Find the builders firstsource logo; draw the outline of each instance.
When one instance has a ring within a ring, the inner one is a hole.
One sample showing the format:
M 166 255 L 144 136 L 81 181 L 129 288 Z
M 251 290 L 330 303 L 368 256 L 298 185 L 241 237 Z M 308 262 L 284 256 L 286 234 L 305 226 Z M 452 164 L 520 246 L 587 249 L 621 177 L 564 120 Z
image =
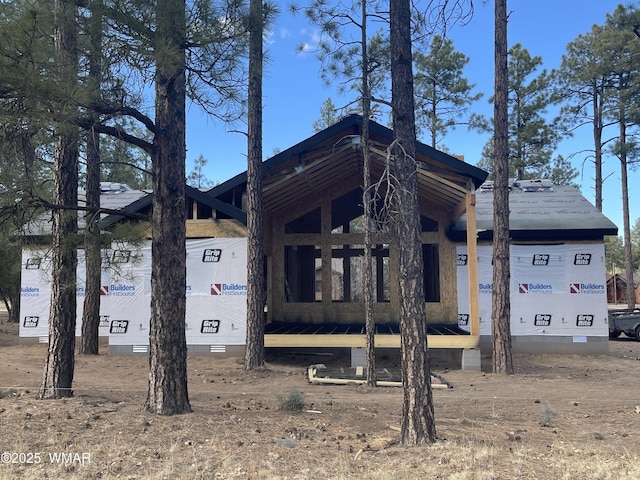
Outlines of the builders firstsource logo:
M 117 284 L 111 284 L 102 286 L 100 291 L 100 295 L 105 296 L 135 296 L 136 292 L 136 289 L 135 285 Z
M 553 288 L 551 284 L 535 283 L 520 283 L 518 286 L 518 294 L 553 294 Z
M 205 263 L 220 262 L 221 257 L 222 253 L 222 249 L 206 249 L 203 251 L 202 262 Z
M 39 287 L 38 287 L 24 286 L 26 287 L 21 287 L 21 291 L 20 295 L 23 297 L 36 297 L 40 295 L 40 291 Z
M 232 283 L 229 284 L 225 283 L 215 283 L 211 285 L 211 295 L 215 296 L 222 295 L 247 295 L 247 286 L 242 284 Z
M 606 294 L 605 284 L 585 283 L 577 283 L 570 283 L 570 294 L 584 294 L 588 295 L 601 294 Z

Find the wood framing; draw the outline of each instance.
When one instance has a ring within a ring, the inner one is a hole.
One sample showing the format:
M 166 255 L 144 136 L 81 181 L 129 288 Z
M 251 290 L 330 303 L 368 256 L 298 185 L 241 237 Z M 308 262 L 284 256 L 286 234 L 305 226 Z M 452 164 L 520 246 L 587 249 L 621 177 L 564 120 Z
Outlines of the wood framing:
M 361 264 L 364 235 L 359 225 L 362 210 L 362 153 L 360 148 L 361 117 L 352 114 L 336 124 L 263 162 L 263 211 L 265 220 L 266 292 L 266 346 L 325 346 L 364 347 L 364 335 L 320 333 L 283 334 L 270 332 L 270 326 L 276 324 L 318 326 L 364 324 L 361 294 Z M 478 328 L 469 335 L 457 329 L 456 244 L 448 238 L 448 228 L 460 215 L 474 216 L 473 191 L 485 181 L 487 173 L 456 158 L 422 144 L 417 144 L 419 202 L 423 227 L 422 236 L 425 271 L 425 323 L 452 327 L 447 335 L 429 335 L 429 348 L 476 348 L 478 344 Z M 398 244 L 391 234 L 380 231 L 374 234 L 373 268 L 376 285 L 374 313 L 377 324 L 399 324 L 399 296 L 396 268 Z M 391 190 L 384 180 L 393 170 L 393 160 L 386 150 L 393 140 L 393 131 L 373 122 L 370 129 L 371 151 L 371 183 L 376 186 L 379 197 L 374 210 L 379 225 L 386 214 L 383 199 Z M 246 176 L 242 174 L 205 193 L 216 200 L 237 206 L 246 186 Z M 375 340 L 378 347 L 399 348 L 399 335 L 381 334 Z M 468 241 L 475 244 L 476 232 L 469 232 Z M 471 264 L 476 259 L 470 254 Z
M 468 221 L 467 234 L 468 272 L 469 298 L 469 305 L 470 317 L 469 321 L 470 327 L 470 332 L 472 336 L 480 336 L 480 323 L 478 289 L 477 243 L 475 205 L 475 194 L 469 192 L 466 196 L 466 207 Z
M 361 116 L 351 115 L 311 137 L 263 162 L 263 204 L 266 287 L 265 298 L 266 346 L 291 346 L 364 347 L 364 332 L 349 332 L 350 325 L 364 325 L 362 294 L 362 261 L 364 254 L 362 170 Z M 425 289 L 425 322 L 433 333 L 428 336 L 429 348 L 477 348 L 479 337 L 477 308 L 472 306 L 471 335 L 459 329 L 456 266 L 456 241 L 450 238 L 450 228 L 462 215 L 468 219 L 469 283 L 476 286 L 476 293 L 470 295 L 471 302 L 478 302 L 477 283 L 475 213 L 474 191 L 486 180 L 487 172 L 418 142 L 416 146 L 419 205 L 421 215 Z M 388 223 L 393 205 L 388 199 L 394 188 L 385 180 L 393 174 L 394 164 L 388 149 L 393 140 L 393 131 L 372 121 L 370 125 L 371 163 L 371 183 L 376 189 L 377 200 L 372 209 L 378 229 L 373 235 L 374 244 L 372 255 L 375 289 L 374 313 L 376 325 L 392 325 L 391 329 L 375 335 L 376 346 L 383 348 L 400 348 L 400 335 L 393 328 L 400 324 L 397 265 L 398 244 Z M 205 192 L 187 186 L 187 234 L 189 238 L 246 236 L 246 174 L 241 174 Z M 150 212 L 151 196 L 147 195 L 122 208 L 123 215 L 111 215 L 102 221 L 102 229 L 120 220 L 129 212 Z M 302 326 L 294 333 L 273 332 L 275 325 Z M 336 329 L 323 329 L 334 324 Z

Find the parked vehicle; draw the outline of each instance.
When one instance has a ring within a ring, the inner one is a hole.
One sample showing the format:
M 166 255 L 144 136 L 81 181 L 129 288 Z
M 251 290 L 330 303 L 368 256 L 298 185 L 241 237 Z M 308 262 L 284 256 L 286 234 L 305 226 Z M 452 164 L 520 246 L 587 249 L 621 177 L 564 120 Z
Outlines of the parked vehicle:
M 623 333 L 628 337 L 633 338 L 637 341 L 640 341 L 640 309 L 637 308 L 633 310 L 610 310 L 608 315 L 609 333 L 609 338 L 618 338 L 621 333 Z

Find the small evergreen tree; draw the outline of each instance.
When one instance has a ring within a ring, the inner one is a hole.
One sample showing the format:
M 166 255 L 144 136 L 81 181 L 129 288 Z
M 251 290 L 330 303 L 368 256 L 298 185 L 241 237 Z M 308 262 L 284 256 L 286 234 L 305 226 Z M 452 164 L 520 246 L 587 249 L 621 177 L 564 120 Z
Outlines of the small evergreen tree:
M 595 24 L 590 32 L 579 36 L 567 45 L 566 52 L 563 56 L 560 69 L 555 73 L 556 85 L 556 97 L 562 104 L 558 125 L 566 135 L 572 135 L 575 130 L 584 126 L 588 126 L 592 128 L 593 148 L 585 148 L 585 159 L 593 159 L 594 169 L 595 207 L 602 212 L 603 154 L 603 148 L 607 141 L 603 138 L 604 134 L 606 111 L 609 107 L 605 101 L 607 88 L 610 82 L 610 72 L 602 60 L 601 55 L 603 46 L 601 42 L 603 27 Z
M 550 74 L 544 69 L 536 76 L 537 70 L 542 66 L 542 57 L 533 56 L 520 44 L 515 44 L 508 52 L 508 127 L 509 169 L 508 174 L 510 178 L 527 179 L 549 177 L 551 172 L 549 166 L 553 153 L 558 142 L 558 135 L 555 127 L 546 120 L 545 115 L 553 100 Z M 478 165 L 493 173 L 493 140 L 483 149 L 483 159 Z
M 333 102 L 331 98 L 327 98 L 323 103 L 320 110 L 320 118 L 313 122 L 312 128 L 315 133 L 319 132 L 336 123 L 340 120 L 340 115 L 339 117 L 338 111 Z
M 200 189 L 205 188 L 209 188 L 213 186 L 213 182 L 207 178 L 204 172 L 204 169 L 209 161 L 202 155 L 199 155 L 194 161 L 193 169 L 187 176 L 187 183 L 192 187 Z

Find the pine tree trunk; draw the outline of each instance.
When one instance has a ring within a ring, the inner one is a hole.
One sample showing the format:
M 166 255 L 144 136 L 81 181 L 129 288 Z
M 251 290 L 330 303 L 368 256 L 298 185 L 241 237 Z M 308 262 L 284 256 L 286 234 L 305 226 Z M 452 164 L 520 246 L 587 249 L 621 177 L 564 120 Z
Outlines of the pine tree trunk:
M 263 25 L 262 0 L 250 0 L 250 38 L 248 112 L 248 159 L 247 182 L 247 227 L 248 231 L 247 250 L 248 269 L 247 314 L 247 329 L 244 368 L 249 370 L 263 366 L 265 361 L 264 348 L 264 276 L 262 190 L 262 82 L 263 57 L 262 44 Z
M 628 147 L 627 143 L 626 120 L 626 109 L 624 103 L 621 98 L 620 105 L 619 142 L 620 146 L 621 178 L 622 197 L 623 217 L 623 234 L 625 258 L 626 289 L 627 303 L 627 308 L 632 311 L 635 307 L 635 283 L 633 277 L 633 261 L 631 237 L 631 230 L 629 204 L 629 193 L 628 176 L 627 153 Z
M 368 386 L 373 387 L 377 386 L 376 372 L 375 339 L 374 295 L 373 286 L 372 257 L 373 246 L 372 241 L 372 218 L 373 200 L 371 192 L 371 159 L 369 129 L 371 105 L 371 94 L 369 82 L 369 63 L 367 45 L 367 2 L 363 1 L 361 5 L 362 13 L 361 38 L 362 58 L 362 101 L 363 111 L 361 139 L 363 162 L 363 219 L 364 239 L 363 296 L 365 319 L 366 347 L 366 381 Z
M 71 389 L 74 375 L 74 361 L 76 314 L 77 214 L 73 209 L 56 208 L 53 212 L 51 294 L 51 303 L 49 321 L 49 344 L 47 357 L 45 361 L 44 374 L 38 395 L 39 399 L 72 397 L 73 393 Z M 77 205 L 78 164 L 77 135 L 59 135 L 56 144 L 54 175 L 54 205 Z
M 79 353 L 90 355 L 97 355 L 99 348 L 100 295 L 101 283 L 101 257 L 99 221 L 100 195 L 99 146 L 98 134 L 90 131 L 87 143 L 86 190 L 86 202 L 88 210 L 85 220 L 87 226 L 84 240 L 85 256 L 85 273 L 84 300 L 81 335 Z
M 97 219 L 90 214 L 87 219 L 87 228 L 84 245 L 85 249 L 85 276 L 84 299 L 81 335 L 79 353 L 89 355 L 97 355 L 99 351 L 100 294 L 101 282 L 101 254 L 99 229 Z M 97 187 L 89 179 L 89 174 L 87 171 L 87 207 L 96 208 L 95 213 L 99 207 L 99 176 Z M 97 204 L 95 199 L 90 200 L 88 192 L 90 188 L 97 188 Z M 88 172 L 90 163 L 88 160 L 87 167 Z
M 73 209 L 77 204 L 78 172 L 78 140 L 77 129 L 63 120 L 57 121 L 55 142 L 54 161 L 53 202 L 58 208 L 53 209 L 52 246 L 51 302 L 49 321 L 49 343 L 42 381 L 37 397 L 41 399 L 69 397 L 73 395 L 72 386 L 74 371 L 75 330 L 76 322 L 77 212 Z M 55 22 L 54 39 L 56 51 L 56 60 L 59 67 L 57 81 L 59 85 L 73 83 L 77 77 L 77 41 L 75 29 L 75 17 L 76 9 L 74 1 L 56 0 L 54 6 Z M 60 111 L 71 114 L 75 109 L 61 106 Z
M 87 229 L 84 242 L 85 254 L 85 276 L 84 299 L 81 335 L 79 353 L 89 355 L 97 355 L 99 348 L 100 295 L 101 281 L 101 254 L 99 230 L 97 220 L 91 213 L 87 217 Z M 87 207 L 95 208 L 94 213 L 99 207 L 99 176 L 97 187 L 94 184 L 95 180 L 90 182 L 89 167 L 91 161 L 87 161 Z M 96 188 L 98 199 L 90 198 L 89 192 L 91 188 Z
M 87 135 L 86 172 L 86 202 L 87 212 L 85 216 L 86 230 L 84 242 L 85 250 L 85 284 L 82 326 L 79 353 L 90 355 L 97 355 L 99 350 L 100 297 L 101 279 L 101 258 L 99 221 L 100 197 L 100 138 L 97 132 L 89 131 Z M 101 0 L 93 0 L 92 4 L 89 38 L 90 44 L 88 81 L 96 95 L 100 95 L 101 72 L 102 17 L 100 13 Z M 97 122 L 99 118 L 93 118 Z
M 391 73 L 394 139 L 393 151 L 397 181 L 398 200 L 396 222 L 396 237 L 398 252 L 402 379 L 403 383 L 403 406 L 401 432 L 402 445 L 417 445 L 436 441 L 435 422 L 427 345 L 423 277 L 422 249 L 416 173 L 418 166 L 415 160 L 415 141 L 416 143 L 411 44 L 410 4 L 408 0 L 390 0 Z
M 630 310 L 635 309 L 635 286 L 633 264 L 631 233 L 630 223 L 629 200 L 629 193 L 627 165 L 626 160 L 621 164 L 622 188 L 623 218 L 623 231 L 625 255 L 625 269 L 627 281 L 626 285 L 627 307 Z
M 492 316 L 493 372 L 498 373 L 513 374 L 510 322 L 510 273 L 509 230 L 509 199 L 508 158 L 509 154 L 508 137 L 508 77 L 507 54 L 507 0 L 495 0 L 495 53 L 494 150 L 494 212 Z
M 5 305 L 7 306 L 8 320 L 9 323 L 20 323 L 20 298 L 19 291 L 15 292 L 17 293 L 11 292 L 8 297 L 5 301 Z
M 167 415 L 191 412 L 187 388 L 187 352 L 185 326 L 186 316 L 186 208 L 185 204 L 186 124 L 186 85 L 184 48 L 186 35 L 185 6 L 184 0 L 160 0 L 157 5 L 157 35 L 167 41 L 165 47 L 173 50 L 172 62 L 165 57 L 156 64 L 156 133 L 154 141 L 153 174 L 152 252 L 149 378 L 146 410 L 154 413 Z
M 595 205 L 598 210 L 602 212 L 602 190 L 603 186 L 602 167 L 602 135 L 603 127 L 602 96 L 598 94 L 596 87 L 594 87 L 593 98 L 592 102 L 593 106 L 593 115 L 594 119 L 593 126 L 594 148 L 595 183 Z
M 363 159 L 363 206 L 364 247 L 363 270 L 363 296 L 365 319 L 366 347 L 366 381 L 368 386 L 377 387 L 376 371 L 375 338 L 374 296 L 373 283 L 372 260 L 372 222 L 371 214 L 372 206 L 371 184 L 369 140 L 369 108 L 363 108 L 363 118 L 362 137 Z M 368 105 L 368 99 L 364 99 L 363 105 Z

